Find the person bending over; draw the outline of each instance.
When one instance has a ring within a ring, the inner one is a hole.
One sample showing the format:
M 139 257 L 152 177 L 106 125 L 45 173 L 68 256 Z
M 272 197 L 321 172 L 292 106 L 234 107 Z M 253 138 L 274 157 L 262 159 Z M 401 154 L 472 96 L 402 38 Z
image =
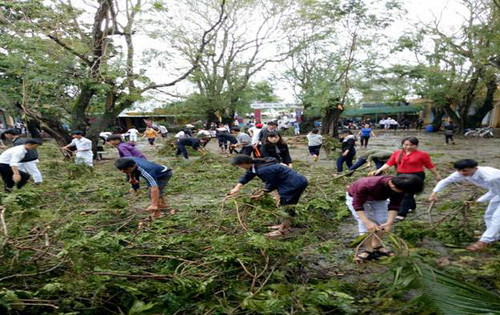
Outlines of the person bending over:
M 447 186 L 452 183 L 466 180 L 478 186 L 489 190 L 486 194 L 477 199 L 477 202 L 489 202 L 488 206 L 485 213 L 484 218 L 486 230 L 482 235 L 479 241 L 465 248 L 470 251 L 480 251 L 492 244 L 500 239 L 500 170 L 492 167 L 479 166 L 475 160 L 469 159 L 463 159 L 454 163 L 454 167 L 457 171 L 446 178 L 438 182 L 429 198 L 429 201 L 435 201 L 438 199 L 437 194 Z
M 4 182 L 4 188 L 5 192 L 10 193 L 15 184 L 18 189 L 20 189 L 26 184 L 30 177 L 29 174 L 19 169 L 19 166 L 30 150 L 34 150 L 43 143 L 37 139 L 26 139 L 23 144 L 15 146 L 6 150 L 0 154 L 0 174 Z
M 177 157 L 182 154 L 185 160 L 189 159 L 188 152 L 186 148 L 186 146 L 190 146 L 195 150 L 201 150 L 200 145 L 201 147 L 203 143 L 208 142 L 209 138 L 201 138 L 199 139 L 191 137 L 186 137 L 188 138 L 180 138 L 177 142 L 177 146 L 176 157 Z
M 146 180 L 148 188 L 150 200 L 150 206 L 146 209 L 150 211 L 152 218 L 156 218 L 161 217 L 161 210 L 170 210 L 170 214 L 175 214 L 175 210 L 168 206 L 164 198 L 164 190 L 173 174 L 172 169 L 165 166 L 154 163 L 147 160 L 136 157 L 129 157 L 125 158 L 121 158 L 115 161 L 116 168 L 127 175 L 130 183 L 133 187 L 138 184 L 140 176 Z
M 363 250 L 354 258 L 358 262 L 370 259 L 374 259 L 381 255 L 391 255 L 390 251 L 386 248 L 382 246 L 381 240 L 385 231 L 389 231 L 393 223 L 405 193 L 420 193 L 423 189 L 423 180 L 419 177 L 407 174 L 401 174 L 396 176 L 382 176 L 366 177 L 359 179 L 351 184 L 348 188 L 346 195 L 346 204 L 358 223 L 358 232 L 360 236 L 367 233 L 375 233 L 365 240 Z
M 281 224 L 270 227 L 276 230 L 267 234 L 270 237 L 276 237 L 284 235 L 291 231 L 292 219 L 295 215 L 294 207 L 298 202 L 302 194 L 308 185 L 307 178 L 294 170 L 279 163 L 279 161 L 271 157 L 265 158 L 253 159 L 246 155 L 236 155 L 231 163 L 247 171 L 240 179 L 239 182 L 229 193 L 229 195 L 234 195 L 238 193 L 243 186 L 257 176 L 266 184 L 262 194 L 266 192 L 270 192 L 277 191 L 277 197 L 279 206 L 283 207 L 284 216 Z

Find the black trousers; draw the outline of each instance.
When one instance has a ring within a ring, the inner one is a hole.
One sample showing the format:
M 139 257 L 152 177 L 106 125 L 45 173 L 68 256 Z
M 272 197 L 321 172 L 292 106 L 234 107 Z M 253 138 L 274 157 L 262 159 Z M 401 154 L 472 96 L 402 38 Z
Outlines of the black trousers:
M 360 139 L 361 146 L 365 145 L 364 146 L 366 147 L 368 144 L 368 142 L 370 138 L 369 136 L 361 136 Z
M 445 140 L 447 145 L 451 139 L 452 144 L 453 143 L 454 143 L 453 135 L 445 135 Z
M 401 205 L 398 211 L 398 216 L 406 217 L 410 209 L 416 210 L 416 202 L 414 196 L 414 194 L 408 193 L 406 193 L 403 198 Z M 423 172 L 419 172 L 415 173 L 405 173 L 407 174 L 416 176 L 420 178 L 421 178 L 423 182 L 425 179 L 425 173 Z M 404 174 L 402 173 L 398 173 L 398 175 L 400 174 Z
M 30 177 L 31 176 L 27 173 L 20 171 L 19 172 L 21 179 L 17 184 L 13 181 L 13 172 L 9 164 L 0 164 L 0 174 L 4 182 L 4 185 L 6 189 L 6 191 L 10 191 L 14 186 L 15 184 L 18 189 L 20 189 L 26 184 Z

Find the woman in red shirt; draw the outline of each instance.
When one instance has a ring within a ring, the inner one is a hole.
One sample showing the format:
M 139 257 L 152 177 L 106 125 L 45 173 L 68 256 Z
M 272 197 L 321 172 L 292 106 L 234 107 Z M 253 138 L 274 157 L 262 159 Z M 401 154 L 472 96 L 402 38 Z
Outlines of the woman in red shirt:
M 417 176 L 423 180 L 425 179 L 425 175 L 424 168 L 426 168 L 433 173 L 437 181 L 442 179 L 431 160 L 429 154 L 423 151 L 418 150 L 419 140 L 415 137 L 407 137 L 402 140 L 402 149 L 395 151 L 384 165 L 376 171 L 369 174 L 372 175 L 378 175 L 393 166 L 396 166 L 397 172 L 399 174 L 411 174 Z M 413 194 L 407 193 L 402 202 L 396 218 L 399 221 L 404 219 L 410 210 L 414 210 L 416 207 L 416 203 Z

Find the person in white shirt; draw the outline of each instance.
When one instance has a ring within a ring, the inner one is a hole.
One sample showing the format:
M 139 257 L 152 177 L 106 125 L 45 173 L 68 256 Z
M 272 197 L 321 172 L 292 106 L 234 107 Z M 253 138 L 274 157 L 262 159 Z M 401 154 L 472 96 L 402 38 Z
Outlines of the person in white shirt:
M 429 201 L 437 201 L 437 194 L 451 183 L 458 182 L 466 180 L 482 188 L 489 189 L 486 194 L 477 199 L 477 202 L 490 202 L 486 210 L 484 218 L 486 230 L 482 235 L 479 241 L 465 248 L 470 251 L 479 251 L 484 249 L 494 242 L 500 239 L 500 170 L 490 167 L 480 167 L 475 160 L 469 159 L 465 159 L 454 162 L 454 168 L 458 170 L 446 178 L 438 182 L 429 198 Z
M 177 132 L 179 133 L 176 133 L 174 137 L 177 139 L 179 139 L 189 137 L 182 129 L 181 131 Z
M 30 177 L 30 175 L 23 171 L 19 170 L 20 162 L 23 158 L 24 159 L 28 151 L 36 149 L 36 148 L 43 143 L 37 139 L 26 139 L 22 145 L 15 146 L 6 150 L 0 154 L 0 174 L 4 182 L 4 186 L 5 192 L 11 192 L 15 184 L 19 190 L 26 184 Z
M 259 143 L 259 135 L 262 129 L 263 125 L 262 123 L 256 123 L 255 126 L 252 127 L 248 129 L 248 133 L 252 138 L 252 145 L 257 146 Z
M 63 150 L 67 150 L 71 147 L 76 147 L 75 164 L 85 164 L 91 167 L 93 166 L 93 159 L 92 144 L 91 140 L 87 139 L 88 138 L 83 137 L 83 132 L 78 130 L 71 132 L 73 139 L 71 143 L 66 146 L 62 147 Z
M 133 142 L 137 142 L 139 131 L 135 128 L 130 128 L 127 132 L 129 136 L 129 140 Z
M 319 129 L 315 128 L 311 130 L 311 131 L 307 136 L 308 142 L 308 146 L 309 152 L 312 157 L 314 162 L 318 160 L 322 143 L 323 138 L 319 133 Z
M 164 138 L 167 138 L 168 134 L 168 129 L 163 125 L 159 125 L 158 127 L 161 135 L 163 139 Z
M 202 147 L 206 147 L 206 146 L 211 139 L 212 135 L 211 135 L 210 131 L 206 130 L 205 128 L 202 128 L 197 132 L 196 137 L 199 138 L 204 138 L 208 140 L 206 141 L 201 143 Z

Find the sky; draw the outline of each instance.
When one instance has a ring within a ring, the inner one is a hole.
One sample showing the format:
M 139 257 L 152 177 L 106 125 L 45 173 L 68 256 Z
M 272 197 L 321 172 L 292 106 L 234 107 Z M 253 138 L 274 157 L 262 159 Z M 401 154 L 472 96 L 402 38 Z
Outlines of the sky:
M 439 18 L 441 28 L 447 32 L 452 32 L 462 24 L 463 18 L 460 14 L 465 11 L 459 0 L 402 0 L 403 5 L 407 12 L 401 20 L 396 22 L 386 30 L 386 35 L 393 39 L 398 38 L 406 31 L 411 29 L 413 24 L 428 23 Z M 176 77 L 176 74 L 189 67 L 188 63 L 179 56 L 170 51 L 171 55 L 163 55 L 159 58 L 148 60 L 148 58 L 139 58 L 137 64 L 141 60 L 144 65 L 136 67 L 143 69 L 148 77 L 157 83 L 167 82 Z M 253 81 L 269 80 L 272 84 L 276 93 L 284 102 L 289 103 L 295 102 L 294 94 L 290 83 L 280 79 L 280 73 L 285 70 L 285 63 L 269 66 L 255 76 Z M 168 38 L 159 38 L 153 39 L 140 34 L 134 37 L 135 50 L 140 53 L 145 52 L 155 54 L 162 53 L 162 47 L 169 47 Z M 172 8 L 161 18 L 162 24 L 151 25 L 151 29 L 168 29 L 171 23 L 180 18 L 179 12 L 183 12 L 183 8 L 178 6 L 178 2 L 167 2 Z M 169 95 L 186 95 L 196 91 L 192 84 L 186 80 L 172 87 L 164 89 Z M 400 53 L 396 55 L 390 55 L 383 63 L 415 63 L 413 55 L 409 53 Z M 164 104 L 164 102 L 155 100 L 172 100 L 173 98 L 165 93 L 155 92 L 154 99 L 141 107 L 149 108 Z M 189 18 L 194 18 L 189 16 L 184 18 L 187 23 Z

